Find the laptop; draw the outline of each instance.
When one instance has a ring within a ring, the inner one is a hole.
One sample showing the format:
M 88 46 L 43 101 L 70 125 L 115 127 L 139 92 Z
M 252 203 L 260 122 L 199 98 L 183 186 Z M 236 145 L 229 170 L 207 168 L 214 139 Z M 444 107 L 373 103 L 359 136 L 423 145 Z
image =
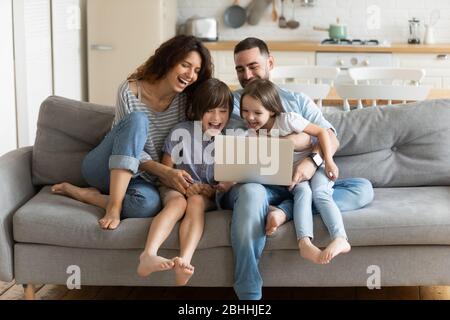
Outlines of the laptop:
M 215 137 L 214 172 L 214 177 L 216 181 L 229 181 L 241 183 L 255 182 L 263 184 L 288 186 L 292 184 L 293 166 L 293 159 L 294 147 L 292 141 L 286 139 L 282 139 L 266 137 L 254 137 L 223 135 L 219 135 Z

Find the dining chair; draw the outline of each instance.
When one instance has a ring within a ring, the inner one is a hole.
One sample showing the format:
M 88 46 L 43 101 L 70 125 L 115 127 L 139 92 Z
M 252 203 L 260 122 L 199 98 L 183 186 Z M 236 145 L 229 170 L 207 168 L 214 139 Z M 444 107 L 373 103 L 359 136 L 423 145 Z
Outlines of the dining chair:
M 316 101 L 319 108 L 322 108 L 322 100 L 327 97 L 333 84 L 339 73 L 340 69 L 336 67 L 316 66 L 280 66 L 274 68 L 271 72 L 271 80 L 282 88 L 292 91 L 303 93 Z
M 363 105 L 362 100 L 372 100 L 372 106 L 377 106 L 377 100 L 387 100 L 389 106 L 394 101 L 401 101 L 404 103 L 411 101 L 425 100 L 431 90 L 431 86 L 420 84 L 425 75 L 425 70 L 421 69 L 393 68 L 369 67 L 364 67 L 360 68 L 351 68 L 347 70 L 352 83 L 340 83 L 335 85 L 336 93 L 344 100 L 342 108 L 346 111 L 350 110 L 349 100 L 357 100 L 357 109 L 362 109 Z

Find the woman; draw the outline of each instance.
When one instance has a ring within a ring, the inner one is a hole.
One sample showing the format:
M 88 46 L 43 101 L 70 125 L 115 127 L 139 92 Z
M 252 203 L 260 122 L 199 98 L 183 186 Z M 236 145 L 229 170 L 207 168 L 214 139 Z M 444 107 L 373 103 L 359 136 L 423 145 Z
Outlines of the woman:
M 82 175 L 92 188 L 80 188 L 68 183 L 57 184 L 51 188 L 54 193 L 66 195 L 83 202 L 105 208 L 106 214 L 99 222 L 101 228 L 112 230 L 117 228 L 121 218 L 130 218 L 153 217 L 161 210 L 160 198 L 156 184 L 157 178 L 164 184 L 185 194 L 192 179 L 186 171 L 166 167 L 160 163 L 165 138 L 174 125 L 185 120 L 187 107 L 189 106 L 192 94 L 198 84 L 210 78 L 212 74 L 212 64 L 209 50 L 195 37 L 179 35 L 162 44 L 149 59 L 134 72 L 119 88 L 114 124 L 111 130 L 97 147 L 87 154 L 82 164 Z

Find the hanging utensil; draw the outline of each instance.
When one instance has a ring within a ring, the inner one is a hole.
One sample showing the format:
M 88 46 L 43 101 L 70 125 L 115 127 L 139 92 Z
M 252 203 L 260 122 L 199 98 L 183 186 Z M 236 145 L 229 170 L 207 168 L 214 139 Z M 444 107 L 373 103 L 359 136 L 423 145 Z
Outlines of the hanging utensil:
M 233 28 L 238 28 L 245 24 L 246 18 L 247 18 L 247 14 L 245 9 L 239 5 L 239 0 L 234 0 L 234 4 L 226 9 L 224 15 L 224 22 L 226 26 Z
M 272 1 L 273 0 L 253 0 L 249 6 L 250 7 L 246 10 L 249 12 L 247 19 L 247 23 L 251 25 L 257 25 L 260 21 L 265 11 Z
M 281 28 L 287 28 L 287 22 L 285 17 L 284 16 L 284 0 L 281 0 L 281 16 L 279 18 L 278 26 Z
M 287 26 L 291 29 L 295 29 L 299 27 L 300 25 L 300 23 L 299 22 L 295 20 L 295 0 L 292 0 L 292 19 L 287 22 Z
M 272 21 L 276 22 L 278 19 L 278 14 L 276 9 L 275 0 L 272 0 L 272 11 L 271 18 L 272 16 Z

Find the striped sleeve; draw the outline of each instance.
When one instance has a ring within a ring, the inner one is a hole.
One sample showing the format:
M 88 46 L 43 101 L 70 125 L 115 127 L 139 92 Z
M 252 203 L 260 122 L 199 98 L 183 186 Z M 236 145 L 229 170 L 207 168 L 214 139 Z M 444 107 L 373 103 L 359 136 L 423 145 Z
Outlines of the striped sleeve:
M 126 92 L 127 82 L 129 80 L 127 80 L 121 84 L 118 90 L 117 97 L 115 115 L 115 117 L 113 125 L 115 125 L 121 121 L 124 117 L 130 113 L 131 113 L 130 108 L 128 104 L 128 100 Z

